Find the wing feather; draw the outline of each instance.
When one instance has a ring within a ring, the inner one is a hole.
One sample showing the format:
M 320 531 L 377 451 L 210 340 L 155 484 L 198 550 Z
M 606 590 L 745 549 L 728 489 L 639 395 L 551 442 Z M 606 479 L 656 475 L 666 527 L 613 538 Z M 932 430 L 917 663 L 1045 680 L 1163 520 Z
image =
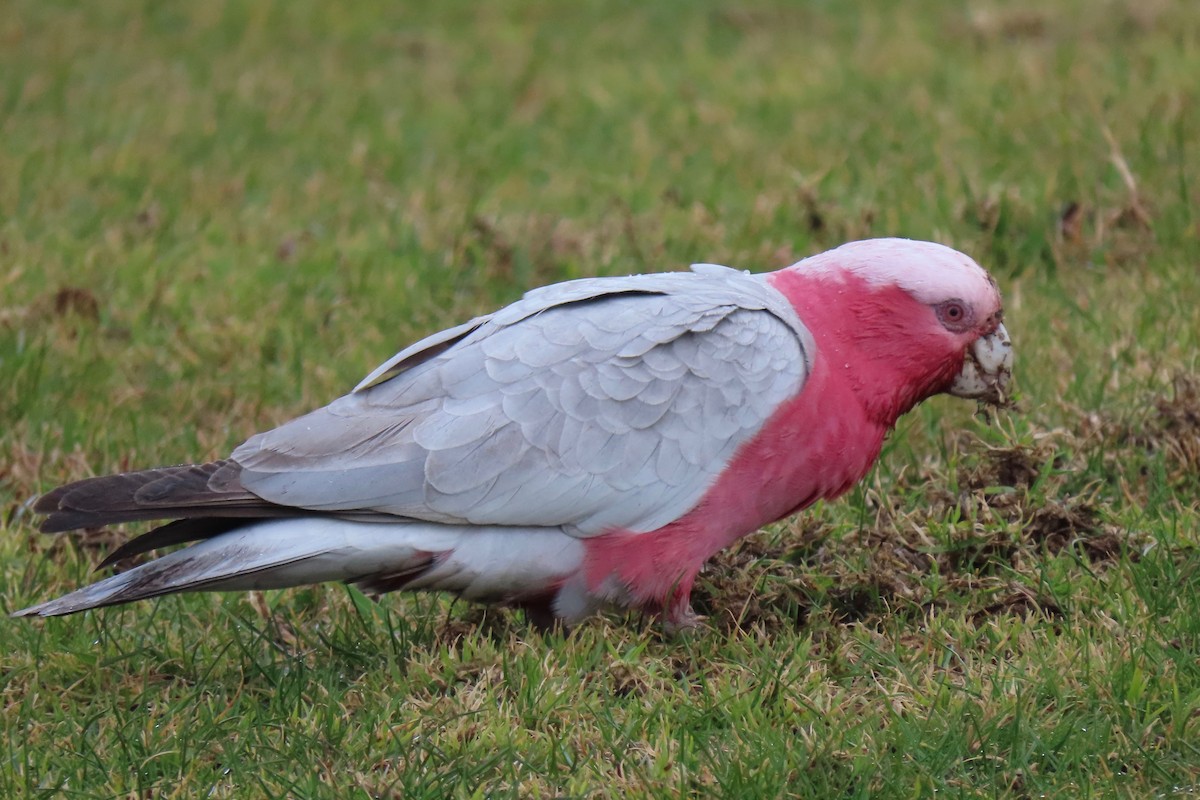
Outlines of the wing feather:
M 350 396 L 246 442 L 234 452 L 243 486 L 270 502 L 323 510 L 383 512 L 425 520 L 481 524 L 558 526 L 585 537 L 617 528 L 648 532 L 692 509 L 744 443 L 755 435 L 781 403 L 800 392 L 808 372 L 813 341 L 785 300 L 758 277 L 708 265 L 693 272 L 576 281 L 536 290 L 512 305 L 407 348 L 371 374 Z

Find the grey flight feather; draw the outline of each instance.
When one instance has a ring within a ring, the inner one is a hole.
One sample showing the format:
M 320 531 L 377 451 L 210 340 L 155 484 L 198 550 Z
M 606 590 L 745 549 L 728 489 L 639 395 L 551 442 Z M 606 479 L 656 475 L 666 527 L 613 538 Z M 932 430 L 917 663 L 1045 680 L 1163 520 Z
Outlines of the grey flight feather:
M 352 393 L 325 407 L 250 439 L 233 453 L 242 487 L 272 503 L 324 511 L 373 511 L 436 522 L 560 527 L 576 535 L 594 535 L 612 529 L 651 531 L 685 514 L 698 502 L 742 445 L 754 436 L 782 402 L 798 394 L 808 374 L 813 342 L 788 302 L 760 277 L 713 265 L 696 265 L 692 272 L 572 281 L 535 290 L 508 307 L 418 342 L 379 367 Z

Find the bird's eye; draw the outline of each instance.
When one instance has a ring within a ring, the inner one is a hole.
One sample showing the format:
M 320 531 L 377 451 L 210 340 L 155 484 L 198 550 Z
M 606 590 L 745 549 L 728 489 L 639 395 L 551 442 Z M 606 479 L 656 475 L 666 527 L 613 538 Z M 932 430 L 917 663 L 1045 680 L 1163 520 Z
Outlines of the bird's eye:
M 963 301 L 955 300 L 949 300 L 937 306 L 937 314 L 943 325 L 952 330 L 961 330 L 970 326 L 970 311 Z

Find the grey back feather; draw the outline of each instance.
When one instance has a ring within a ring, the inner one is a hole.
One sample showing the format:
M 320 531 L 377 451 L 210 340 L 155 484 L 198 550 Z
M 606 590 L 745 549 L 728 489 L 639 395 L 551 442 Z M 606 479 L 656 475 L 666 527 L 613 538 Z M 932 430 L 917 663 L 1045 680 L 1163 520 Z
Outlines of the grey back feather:
M 502 310 L 430 337 L 400 352 L 365 379 L 358 389 L 326 407 L 248 440 L 233 453 L 244 487 L 271 502 L 325 511 L 373 511 L 438 522 L 559 527 L 582 537 L 616 529 L 644 532 L 661 527 L 692 509 L 744 443 L 754 436 L 781 403 L 799 393 L 808 374 L 814 343 L 787 301 L 760 277 L 712 265 L 696 265 L 691 272 L 573 281 L 536 290 Z

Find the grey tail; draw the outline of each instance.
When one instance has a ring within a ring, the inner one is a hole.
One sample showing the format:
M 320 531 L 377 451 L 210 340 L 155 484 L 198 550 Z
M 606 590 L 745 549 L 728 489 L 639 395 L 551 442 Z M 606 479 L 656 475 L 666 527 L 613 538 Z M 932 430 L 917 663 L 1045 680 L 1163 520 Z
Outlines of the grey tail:
M 400 589 L 439 563 L 439 554 L 424 546 L 430 534 L 430 524 L 397 522 L 375 524 L 323 515 L 269 520 L 218 520 L 216 526 L 164 526 L 157 538 L 139 548 L 200 538 L 204 540 L 106 578 L 58 598 L 13 612 L 13 617 L 58 616 L 181 592 L 273 589 L 338 580 L 361 584 L 366 588 Z M 436 538 L 444 543 L 445 539 L 439 532 Z
M 221 536 L 215 534 L 200 544 L 174 551 L 157 559 L 109 577 L 58 598 L 11 613 L 13 617 L 60 616 L 90 609 L 118 605 L 174 593 L 220 589 L 263 588 L 292 585 L 303 580 L 275 582 L 274 576 L 292 564 L 305 561 L 322 552 L 319 542 L 298 549 L 294 546 L 279 552 L 270 539 L 262 543 L 256 541 L 252 524 L 241 520 L 246 530 Z
M 249 559 L 233 543 L 245 541 L 238 531 L 269 519 L 326 515 L 264 501 L 240 485 L 241 466 L 229 459 L 203 464 L 160 468 L 86 479 L 63 486 L 40 497 L 33 507 L 36 512 L 48 515 L 40 528 L 45 532 L 59 532 L 136 521 L 174 519 L 113 549 L 97 570 L 133 556 L 171 546 L 204 540 L 201 545 L 175 552 L 52 601 L 16 612 L 13 616 L 55 616 L 183 591 L 192 591 L 256 581 L 255 575 L 271 575 L 292 562 L 286 546 L 278 559 L 259 553 Z M 295 557 L 304 560 L 315 554 L 311 550 Z

